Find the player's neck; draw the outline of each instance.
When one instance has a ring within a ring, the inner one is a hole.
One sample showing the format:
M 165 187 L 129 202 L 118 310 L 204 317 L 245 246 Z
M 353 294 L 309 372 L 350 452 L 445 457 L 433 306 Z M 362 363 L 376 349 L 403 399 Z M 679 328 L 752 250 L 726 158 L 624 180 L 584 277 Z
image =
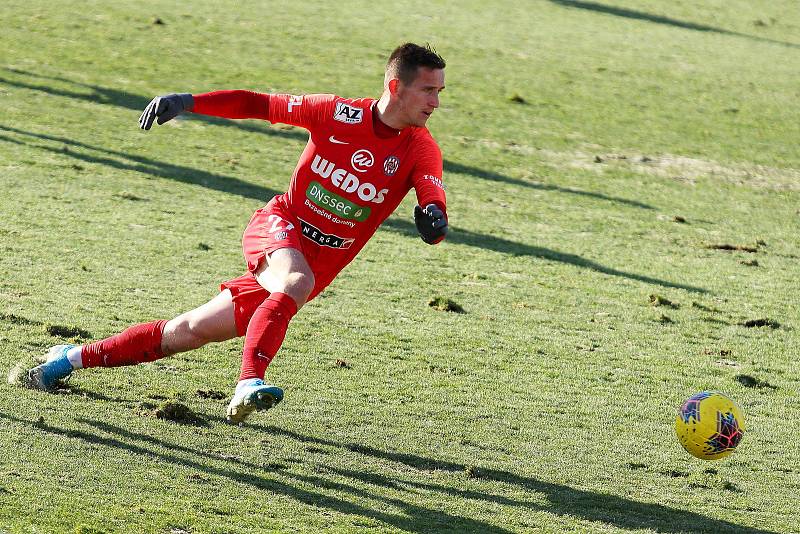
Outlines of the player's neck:
M 401 130 L 406 127 L 409 126 L 402 117 L 400 110 L 396 104 L 391 103 L 389 92 L 385 92 L 378 101 L 375 109 L 379 120 L 389 127 L 397 130 Z

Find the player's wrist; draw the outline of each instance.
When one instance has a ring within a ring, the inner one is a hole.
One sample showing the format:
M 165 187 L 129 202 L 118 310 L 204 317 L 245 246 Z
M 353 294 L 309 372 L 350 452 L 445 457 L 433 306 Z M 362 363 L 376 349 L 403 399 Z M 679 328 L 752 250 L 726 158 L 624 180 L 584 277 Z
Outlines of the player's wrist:
M 182 93 L 177 95 L 180 99 L 184 107 L 184 111 L 191 112 L 194 108 L 194 98 L 192 94 L 188 93 Z

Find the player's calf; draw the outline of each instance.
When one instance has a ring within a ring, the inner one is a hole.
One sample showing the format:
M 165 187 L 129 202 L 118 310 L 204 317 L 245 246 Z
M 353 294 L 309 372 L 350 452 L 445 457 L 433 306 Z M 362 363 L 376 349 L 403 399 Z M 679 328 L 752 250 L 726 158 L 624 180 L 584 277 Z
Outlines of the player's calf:
M 52 390 L 60 380 L 64 379 L 76 369 L 94 367 L 113 367 L 130 365 L 157 360 L 165 356 L 161 348 L 163 331 L 167 321 L 162 320 L 135 325 L 114 336 L 83 346 L 59 345 L 52 347 L 48 353 L 46 362 L 29 370 L 27 374 L 26 385 L 37 389 Z
M 133 365 L 140 363 L 154 361 L 165 356 L 161 346 L 164 328 L 168 321 L 164 320 L 143 323 L 132 326 L 120 333 L 110 337 L 81 347 L 81 362 L 83 368 L 96 367 L 113 367 Z
M 243 350 L 242 365 L 239 380 L 242 381 L 250 379 L 263 379 L 267 368 L 277 353 L 285 337 L 289 323 L 297 312 L 297 306 L 293 298 L 286 294 L 280 293 L 272 293 L 256 310 L 251 318 L 247 328 Z

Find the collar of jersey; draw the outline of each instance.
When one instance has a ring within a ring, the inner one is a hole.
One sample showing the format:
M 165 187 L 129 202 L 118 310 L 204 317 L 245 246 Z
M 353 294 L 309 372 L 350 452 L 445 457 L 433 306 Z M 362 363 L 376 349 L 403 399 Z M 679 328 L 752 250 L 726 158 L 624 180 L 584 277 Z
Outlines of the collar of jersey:
M 396 137 L 402 133 L 402 131 L 391 127 L 381 121 L 376 110 L 377 104 L 376 100 L 371 107 L 370 111 L 371 111 L 373 130 L 376 136 L 380 138 L 389 138 Z

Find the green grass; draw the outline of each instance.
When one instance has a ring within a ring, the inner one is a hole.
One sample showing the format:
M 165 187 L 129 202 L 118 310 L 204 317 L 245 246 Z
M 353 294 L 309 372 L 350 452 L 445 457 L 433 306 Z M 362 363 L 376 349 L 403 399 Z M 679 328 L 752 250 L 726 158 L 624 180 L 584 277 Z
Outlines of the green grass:
M 284 404 L 237 429 L 221 422 L 237 374 L 242 341 L 232 341 L 135 368 L 78 372 L 67 390 L 51 395 L 0 385 L 0 532 L 219 532 L 357 530 L 424 532 L 792 532 L 800 522 L 800 417 L 796 296 L 800 192 L 800 111 L 796 105 L 800 18 L 793 2 L 566 0 L 515 2 L 194 2 L 181 7 L 157 3 L 11 1 L 5 3 L 0 62 L 0 362 L 4 370 L 62 340 L 84 341 L 111 335 L 132 323 L 173 316 L 213 297 L 220 282 L 244 271 L 238 240 L 251 212 L 284 188 L 306 139 L 302 130 L 191 117 L 141 133 L 135 120 L 152 96 L 169 92 L 238 88 L 286 92 L 335 92 L 347 96 L 379 95 L 385 56 L 402 40 L 431 41 L 447 60 L 447 89 L 430 126 L 444 153 L 452 235 L 439 247 L 426 247 L 413 232 L 411 196 L 332 287 L 298 314 L 268 376 L 287 391 Z M 724 390 L 746 413 L 748 432 L 738 453 L 716 464 L 695 460 L 682 450 L 671 430 L 675 409 L 686 396 L 704 389 Z M 194 424 L 180 424 L 155 417 L 156 407 L 179 400 L 197 416 Z M 456 302 L 466 313 L 448 313 L 428 304 L 435 298 Z M 777 321 L 779 328 L 742 326 L 754 318 Z M 715 250 L 720 245 L 752 247 L 756 252 Z

